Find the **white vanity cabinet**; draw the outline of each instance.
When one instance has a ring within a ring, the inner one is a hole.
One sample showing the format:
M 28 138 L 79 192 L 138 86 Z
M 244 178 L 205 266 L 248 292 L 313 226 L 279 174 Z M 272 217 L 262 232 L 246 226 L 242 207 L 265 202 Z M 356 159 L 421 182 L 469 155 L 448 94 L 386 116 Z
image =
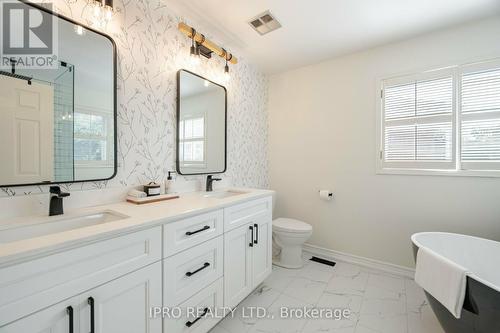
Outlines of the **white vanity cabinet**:
M 220 309 L 224 306 L 223 299 L 223 277 L 213 283 L 207 286 L 201 291 L 192 296 L 184 302 L 178 305 L 178 308 L 182 309 L 182 315 L 178 318 L 165 318 L 164 325 L 164 333 L 205 333 L 215 326 L 220 319 L 214 316 L 206 316 L 204 311 L 209 311 L 209 309 Z M 192 311 L 187 311 L 187 309 L 196 309 Z
M 231 231 L 224 235 L 224 274 L 225 278 L 224 291 L 224 304 L 230 307 L 237 305 L 242 300 L 252 291 L 253 284 L 252 281 L 252 247 L 249 245 L 253 243 L 249 226 L 245 225 Z
M 218 236 L 222 235 L 223 231 L 223 209 L 213 211 L 197 215 L 166 224 L 163 227 L 163 255 L 165 258 L 190 248 Z
M 234 307 L 240 302 L 270 274 L 272 269 L 272 202 L 270 197 L 227 208 L 225 212 L 225 225 L 233 229 L 224 234 L 224 305 L 228 307 Z
M 256 220 L 253 228 L 255 235 L 256 241 L 251 249 L 252 253 L 252 281 L 253 289 L 263 282 L 271 273 L 272 269 L 272 222 L 271 217 L 266 216 Z
M 175 308 L 183 310 L 182 317 L 164 318 L 164 333 L 198 332 L 205 333 L 217 323 L 217 318 L 207 318 L 203 310 L 216 307 L 221 308 L 223 304 L 223 245 L 223 223 L 224 209 L 217 210 L 174 222 L 164 226 L 164 255 L 163 266 L 164 306 L 171 309 Z M 196 313 L 188 313 L 188 308 L 197 309 Z
M 184 243 L 182 247 L 187 249 L 164 259 L 164 306 L 181 308 L 194 307 L 200 310 L 216 307 L 234 307 L 246 297 L 271 273 L 272 267 L 272 198 L 269 196 L 229 206 L 221 210 L 205 214 L 197 218 L 192 218 L 167 225 L 171 231 L 177 230 L 198 232 L 199 236 L 190 238 L 178 232 L 176 237 L 170 234 L 170 239 L 180 239 L 184 242 L 190 242 L 190 247 Z M 164 333 L 206 332 L 216 324 L 219 319 L 203 315 L 203 311 L 197 315 L 183 316 L 179 318 L 164 318 Z M 223 233 L 216 233 L 217 225 L 223 226 Z M 197 238 L 206 240 L 199 245 Z M 192 224 L 191 228 L 180 227 Z
M 67 299 L 80 294 L 119 277 L 161 260 L 162 239 L 161 234 L 161 225 L 153 228 L 132 233 L 109 239 L 83 245 L 0 268 L 0 333 L 3 325 Z
M 255 220 L 255 223 L 251 223 L 237 228 L 224 235 L 224 300 L 225 306 L 234 307 L 247 296 L 271 273 L 272 267 L 271 221 L 263 217 Z
M 220 236 L 215 238 L 169 258 L 164 259 L 163 263 L 164 271 L 164 306 L 170 307 L 176 306 L 190 298 L 191 296 L 205 288 L 210 284 L 223 276 L 223 238 Z
M 162 333 L 162 327 L 161 318 L 150 317 L 150 308 L 162 306 L 162 300 L 161 261 L 153 264 L 114 280 L 87 292 L 80 300 L 79 307 L 79 333 L 91 332 L 98 333 L 122 333 L 127 332 Z M 92 330 L 92 317 L 94 326 Z
M 48 332 L 53 333 L 67 333 L 76 332 L 78 327 L 78 322 L 75 321 L 78 317 L 77 309 L 75 309 L 79 299 L 77 296 L 60 303 L 51 306 L 43 310 L 37 312 L 5 326 L 0 326 L 0 332 L 5 333 L 18 333 L 22 332 L 39 333 L 44 333 Z
M 161 277 L 161 263 L 158 262 L 93 289 L 23 318 L 8 325 L 0 327 L 0 333 L 43 333 L 47 332 L 54 333 L 120 333 L 129 332 L 162 333 L 162 328 L 161 318 L 150 318 L 148 309 L 152 306 L 161 306 L 162 302 L 161 291 L 162 286 Z
M 219 206 L 213 201 L 214 210 L 206 209 L 197 214 L 190 210 L 188 216 L 172 221 L 159 222 L 148 228 L 103 239 L 74 244 L 66 249 L 33 256 L 8 265 L 0 266 L 0 333 L 182 333 L 206 333 L 222 318 L 212 317 L 209 312 L 226 307 L 234 307 L 246 297 L 271 273 L 272 199 L 270 194 L 264 197 L 252 198 Z M 151 316 L 151 307 L 169 307 L 183 310 L 182 316 L 174 318 Z M 199 309 L 197 313 L 188 312 L 188 308 Z

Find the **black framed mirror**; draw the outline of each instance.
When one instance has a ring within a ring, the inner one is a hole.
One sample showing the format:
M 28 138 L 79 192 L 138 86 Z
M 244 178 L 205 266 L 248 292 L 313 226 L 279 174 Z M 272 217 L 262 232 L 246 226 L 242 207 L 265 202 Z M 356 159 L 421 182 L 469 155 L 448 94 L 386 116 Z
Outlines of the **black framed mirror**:
M 9 7 L 3 6 L 3 19 L 13 21 L 19 14 L 25 18 L 24 24 L 3 24 L 3 29 L 16 29 L 8 32 L 3 31 L 4 36 L 9 35 L 11 48 L 7 48 L 4 40 L 1 56 L 0 82 L 0 153 L 2 160 L 0 171 L 0 186 L 4 187 L 108 180 L 114 177 L 117 171 L 117 159 L 116 45 L 111 37 L 51 11 L 50 4 L 38 5 L 23 1 L 8 1 Z M 37 48 L 33 47 L 23 36 L 29 32 L 36 42 Z M 28 17 L 36 17 L 37 29 L 31 29 L 32 22 L 25 22 Z M 42 62 L 29 65 L 26 61 L 29 55 Z
M 227 91 L 225 87 L 189 71 L 183 69 L 178 71 L 177 78 L 177 172 L 183 175 L 194 175 L 222 173 L 226 171 L 227 159 Z

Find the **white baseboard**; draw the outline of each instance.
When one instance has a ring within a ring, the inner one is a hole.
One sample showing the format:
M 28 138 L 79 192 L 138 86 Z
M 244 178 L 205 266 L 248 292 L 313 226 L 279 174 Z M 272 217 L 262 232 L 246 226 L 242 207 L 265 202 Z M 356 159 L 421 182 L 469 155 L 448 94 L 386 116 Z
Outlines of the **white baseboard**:
M 412 279 L 414 278 L 415 270 L 411 268 L 397 265 L 377 260 L 359 256 L 338 251 L 329 249 L 306 243 L 302 246 L 304 251 L 317 256 L 327 259 L 331 259 L 364 266 L 369 268 L 383 271 L 392 274 L 407 277 Z

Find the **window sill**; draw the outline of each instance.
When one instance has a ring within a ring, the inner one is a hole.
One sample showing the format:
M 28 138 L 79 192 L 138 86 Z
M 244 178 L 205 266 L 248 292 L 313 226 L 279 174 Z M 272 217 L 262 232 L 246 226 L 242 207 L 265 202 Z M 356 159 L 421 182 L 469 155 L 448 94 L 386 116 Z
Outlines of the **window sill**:
M 465 177 L 475 177 L 496 178 L 500 178 L 500 170 L 446 170 L 424 169 L 414 169 L 392 168 L 378 168 L 376 174 L 379 175 L 401 175 L 424 176 L 442 176 Z

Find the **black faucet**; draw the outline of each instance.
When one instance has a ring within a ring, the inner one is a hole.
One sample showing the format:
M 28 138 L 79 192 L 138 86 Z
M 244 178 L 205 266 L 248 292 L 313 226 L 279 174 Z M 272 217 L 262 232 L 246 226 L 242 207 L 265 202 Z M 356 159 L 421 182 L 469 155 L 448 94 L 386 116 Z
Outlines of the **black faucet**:
M 63 208 L 63 198 L 71 195 L 69 194 L 71 193 L 62 192 L 59 186 L 51 186 L 49 190 L 50 194 L 50 199 L 49 216 L 61 215 L 64 213 Z
M 213 178 L 213 176 L 212 175 L 208 175 L 206 181 L 206 192 L 214 191 L 213 190 L 213 182 L 216 181 L 220 181 L 223 179 L 219 178 Z

